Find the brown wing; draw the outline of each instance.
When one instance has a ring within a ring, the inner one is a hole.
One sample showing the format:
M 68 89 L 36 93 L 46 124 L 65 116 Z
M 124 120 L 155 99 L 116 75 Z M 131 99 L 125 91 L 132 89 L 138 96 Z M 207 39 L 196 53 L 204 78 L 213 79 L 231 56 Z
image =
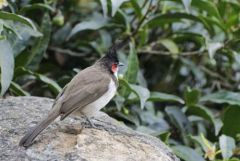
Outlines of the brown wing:
M 81 72 L 73 78 L 73 79 L 67 86 L 67 87 L 62 95 L 61 105 L 60 110 L 61 116 L 61 120 L 63 119 L 74 111 L 91 103 L 96 100 L 100 97 L 106 92 L 107 92 L 110 81 L 110 79 L 109 75 L 104 73 L 104 72 L 96 70 L 92 68 L 88 68 Z

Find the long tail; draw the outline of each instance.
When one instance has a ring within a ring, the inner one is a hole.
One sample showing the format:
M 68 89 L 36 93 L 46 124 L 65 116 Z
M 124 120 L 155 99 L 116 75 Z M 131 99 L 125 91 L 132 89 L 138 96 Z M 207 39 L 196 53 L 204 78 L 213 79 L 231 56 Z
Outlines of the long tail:
M 46 118 L 34 127 L 28 131 L 24 137 L 20 140 L 19 145 L 20 146 L 28 147 L 39 134 L 53 121 L 59 116 L 59 113 L 54 111 L 50 113 L 47 117 L 48 118 Z

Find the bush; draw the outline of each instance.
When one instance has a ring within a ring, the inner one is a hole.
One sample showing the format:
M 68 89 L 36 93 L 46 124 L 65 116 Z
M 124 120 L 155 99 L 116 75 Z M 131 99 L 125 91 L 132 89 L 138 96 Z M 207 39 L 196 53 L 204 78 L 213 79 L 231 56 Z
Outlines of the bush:
M 62 1 L 50 0 L 38 1 L 24 0 L 18 1 L 2 0 L 0 4 L 0 31 L 0 41 L 1 95 L 13 95 L 17 96 L 32 95 L 54 97 L 60 92 L 62 87 L 79 71 L 90 65 L 99 58 L 104 55 L 106 50 L 118 39 L 122 39 L 136 32 L 128 47 L 123 49 L 118 53 L 122 62 L 129 65 L 122 70 L 119 78 L 120 86 L 119 91 L 115 98 L 104 110 L 112 116 L 122 121 L 132 128 L 155 136 L 167 143 L 179 157 L 186 161 L 211 160 L 226 160 L 237 161 L 240 154 L 240 118 L 240 88 L 239 84 L 240 80 L 239 74 L 240 68 L 240 21 L 239 17 L 240 5 L 237 0 L 191 0 L 112 0 L 88 1 L 82 0 Z

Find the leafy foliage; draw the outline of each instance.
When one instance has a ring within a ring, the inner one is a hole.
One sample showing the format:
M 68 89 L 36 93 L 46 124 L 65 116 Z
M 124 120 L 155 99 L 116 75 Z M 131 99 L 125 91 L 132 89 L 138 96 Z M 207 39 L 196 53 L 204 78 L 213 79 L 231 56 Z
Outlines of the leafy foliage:
M 121 61 L 128 66 L 122 69 L 119 78 L 120 85 L 119 92 L 111 103 L 104 110 L 109 114 L 136 130 L 153 135 L 167 143 L 180 158 L 186 161 L 205 160 L 220 160 L 239 161 L 240 151 L 240 131 L 239 127 L 240 105 L 239 99 L 240 95 L 240 73 L 240 31 L 239 22 L 240 2 L 236 0 L 113 0 L 88 1 L 84 0 L 61 1 L 51 0 L 23 0 L 19 1 L 0 1 L 0 41 L 1 95 L 34 95 L 54 98 L 69 80 L 79 71 L 90 65 L 104 54 L 114 41 L 133 35 L 129 46 L 118 52 Z

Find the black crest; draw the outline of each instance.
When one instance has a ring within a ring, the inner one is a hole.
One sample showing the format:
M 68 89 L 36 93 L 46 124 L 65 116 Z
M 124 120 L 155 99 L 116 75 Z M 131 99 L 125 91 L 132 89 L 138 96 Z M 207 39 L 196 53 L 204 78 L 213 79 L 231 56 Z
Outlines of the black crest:
M 110 47 L 107 52 L 106 57 L 112 60 L 117 61 L 118 61 L 117 50 L 115 45 L 114 45 Z
M 131 37 L 126 37 L 126 38 L 119 42 L 113 44 L 108 50 L 106 56 L 107 58 L 118 61 L 117 50 L 121 49 L 122 48 L 129 42 L 130 38 Z

